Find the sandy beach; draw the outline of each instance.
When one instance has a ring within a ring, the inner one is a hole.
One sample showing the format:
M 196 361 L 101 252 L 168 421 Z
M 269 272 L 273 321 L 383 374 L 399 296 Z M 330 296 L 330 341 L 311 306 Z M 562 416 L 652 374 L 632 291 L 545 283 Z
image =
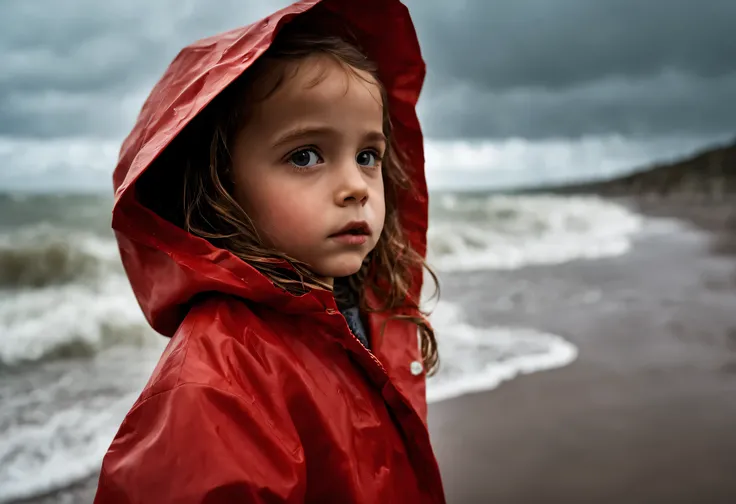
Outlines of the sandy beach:
M 430 411 L 430 427 L 442 469 L 449 503 L 570 503 L 715 504 L 736 502 L 736 275 L 736 260 L 729 254 L 733 236 L 733 206 L 690 207 L 649 203 L 640 207 L 650 215 L 676 215 L 689 227 L 667 230 L 669 224 L 654 227 L 636 242 L 631 253 L 616 258 L 458 277 L 444 283 L 444 296 L 461 299 L 473 324 L 528 324 L 564 336 L 580 348 L 577 362 L 562 369 L 520 377 L 494 390 L 435 404 Z M 493 310 L 494 300 L 508 291 L 520 292 L 511 310 Z

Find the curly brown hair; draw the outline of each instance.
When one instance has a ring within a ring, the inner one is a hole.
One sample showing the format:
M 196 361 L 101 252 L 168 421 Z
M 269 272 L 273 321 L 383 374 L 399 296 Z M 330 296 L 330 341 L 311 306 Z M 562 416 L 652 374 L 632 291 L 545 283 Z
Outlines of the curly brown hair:
M 397 208 L 399 192 L 412 190 L 411 181 L 403 167 L 404 158 L 391 138 L 392 127 L 386 91 L 380 82 L 375 64 L 369 60 L 349 34 L 328 34 L 315 29 L 309 22 L 298 22 L 298 18 L 282 28 L 271 45 L 244 73 L 215 98 L 177 137 L 162 155 L 161 164 L 185 167 L 180 189 L 184 199 L 165 202 L 158 196 L 149 200 L 148 205 L 194 235 L 204 238 L 217 247 L 226 249 L 264 274 L 278 287 L 295 294 L 302 294 L 311 289 L 334 289 L 331 285 L 313 273 L 308 265 L 265 245 L 252 221 L 233 196 L 231 147 L 237 134 L 245 123 L 250 106 L 271 96 L 289 76 L 272 72 L 275 61 L 299 61 L 316 54 L 331 56 L 347 71 L 359 77 L 357 70 L 369 73 L 379 85 L 383 103 L 383 133 L 389 141 L 382 163 L 386 208 L 384 228 L 376 246 L 369 254 L 358 272 L 345 279 L 362 312 L 389 312 L 392 319 L 404 319 L 417 325 L 425 367 L 430 375 L 436 371 L 439 363 L 435 334 L 417 299 L 411 297 L 412 272 L 426 267 L 435 285 L 435 295 L 439 293 L 438 279 L 421 255 L 412 248 L 401 227 Z M 371 288 L 384 303 L 378 307 L 369 307 L 364 293 Z

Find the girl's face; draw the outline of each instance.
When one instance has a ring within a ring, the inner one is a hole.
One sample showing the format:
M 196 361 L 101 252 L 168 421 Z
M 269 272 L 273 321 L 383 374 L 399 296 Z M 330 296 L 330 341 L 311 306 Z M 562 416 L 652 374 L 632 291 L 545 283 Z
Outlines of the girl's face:
M 301 61 L 280 63 L 287 77 L 275 93 L 248 111 L 248 121 L 237 137 L 232 151 L 235 198 L 252 220 L 263 241 L 293 258 L 308 264 L 314 273 L 331 282 L 333 278 L 348 276 L 358 271 L 364 259 L 375 246 L 383 229 L 385 209 L 381 159 L 386 148 L 386 140 L 383 134 L 383 109 L 379 86 L 370 74 L 358 71 L 359 78 L 330 57 L 315 55 Z

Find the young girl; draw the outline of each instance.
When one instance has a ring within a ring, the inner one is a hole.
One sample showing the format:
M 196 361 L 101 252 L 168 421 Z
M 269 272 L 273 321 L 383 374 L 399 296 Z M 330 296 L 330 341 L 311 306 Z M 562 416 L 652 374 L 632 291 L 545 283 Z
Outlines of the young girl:
M 113 223 L 127 275 L 150 325 L 171 340 L 145 389 L 125 419 L 104 459 L 95 503 L 427 503 L 444 502 L 442 485 L 426 427 L 425 377 L 438 363 L 433 331 L 418 307 L 427 224 L 427 194 L 423 171 L 422 134 L 414 111 L 425 69 L 408 12 L 398 0 L 303 0 L 253 25 L 194 43 L 179 54 L 145 103 L 131 135 L 125 140 L 114 176 L 115 196 Z

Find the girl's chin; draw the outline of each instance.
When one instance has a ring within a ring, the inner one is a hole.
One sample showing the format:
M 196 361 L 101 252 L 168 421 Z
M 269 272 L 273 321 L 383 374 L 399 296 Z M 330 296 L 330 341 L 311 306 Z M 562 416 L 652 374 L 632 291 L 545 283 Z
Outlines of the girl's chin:
M 315 271 L 318 275 L 329 278 L 334 278 L 347 277 L 356 273 L 360 270 L 364 258 L 362 254 L 350 254 L 349 258 L 345 256 L 332 258 L 325 261 L 316 268 Z

